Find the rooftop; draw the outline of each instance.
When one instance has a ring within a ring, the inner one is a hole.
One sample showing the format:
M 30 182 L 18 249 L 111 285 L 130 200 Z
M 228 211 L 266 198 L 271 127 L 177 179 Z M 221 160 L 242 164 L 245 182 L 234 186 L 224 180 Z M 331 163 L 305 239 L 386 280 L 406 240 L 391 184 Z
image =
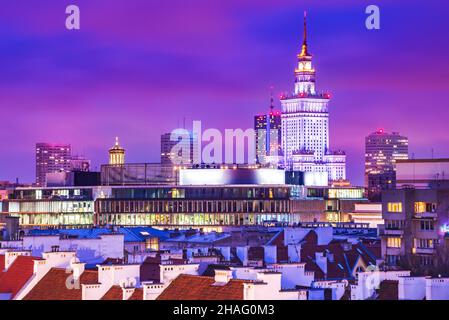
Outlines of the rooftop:
M 99 239 L 102 235 L 119 234 L 124 234 L 124 242 L 143 242 L 149 237 L 157 237 L 161 239 L 166 239 L 170 236 L 168 231 L 164 231 L 149 227 L 121 227 L 116 229 L 106 228 L 73 229 L 45 229 L 47 230 L 34 229 L 29 231 L 28 235 L 33 236 L 49 236 L 54 235 L 67 236 L 82 239 Z
M 32 277 L 34 270 L 34 260 L 42 260 L 41 258 L 30 256 L 18 256 L 14 261 L 9 267 L 7 271 L 3 272 L 0 277 L 0 293 L 11 294 L 11 298 L 17 295 L 17 294 L 28 281 Z M 4 261 L 3 266 L 4 268 Z
M 98 281 L 98 275 L 97 271 L 86 270 L 82 273 L 78 284 L 71 282 L 74 287 L 68 288 L 67 283 L 67 279 L 72 274 L 64 269 L 58 268 L 52 268 L 36 285 L 24 298 L 24 300 L 82 300 L 81 284 L 96 284 Z
M 243 284 L 250 281 L 232 279 L 227 283 L 223 285 L 214 285 L 215 281 L 214 277 L 196 276 L 181 274 L 158 296 L 157 300 L 243 300 Z

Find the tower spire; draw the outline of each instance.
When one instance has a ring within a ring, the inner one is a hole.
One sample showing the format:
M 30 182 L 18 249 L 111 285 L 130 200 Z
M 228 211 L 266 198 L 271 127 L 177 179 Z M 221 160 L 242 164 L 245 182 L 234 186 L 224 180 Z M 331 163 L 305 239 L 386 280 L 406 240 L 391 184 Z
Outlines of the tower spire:
M 304 19 L 303 36 L 303 42 L 301 50 L 300 56 L 309 56 L 309 54 L 307 48 L 307 11 L 304 11 Z
M 274 109 L 274 105 L 273 90 L 273 86 L 271 86 L 270 89 L 270 110 L 272 113 Z

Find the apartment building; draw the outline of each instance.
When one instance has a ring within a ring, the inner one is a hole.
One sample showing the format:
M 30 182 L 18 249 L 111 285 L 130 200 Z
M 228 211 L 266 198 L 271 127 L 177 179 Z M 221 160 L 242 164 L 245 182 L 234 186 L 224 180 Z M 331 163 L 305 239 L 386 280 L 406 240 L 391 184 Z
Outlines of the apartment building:
M 383 191 L 382 199 L 382 216 L 385 221 L 385 227 L 381 234 L 382 244 L 382 255 L 385 260 L 387 266 L 394 267 L 406 264 L 410 264 L 421 270 L 428 270 L 437 265 L 442 253 L 438 250 L 445 250 L 446 246 L 445 241 L 449 234 L 449 188 L 417 189 L 411 187 L 409 188 Z

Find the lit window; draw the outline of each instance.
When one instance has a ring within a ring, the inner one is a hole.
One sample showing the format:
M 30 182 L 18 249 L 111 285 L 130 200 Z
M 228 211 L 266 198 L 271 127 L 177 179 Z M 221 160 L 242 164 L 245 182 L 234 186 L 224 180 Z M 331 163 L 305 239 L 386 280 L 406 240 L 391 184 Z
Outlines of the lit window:
M 401 248 L 401 238 L 397 237 L 391 237 L 387 239 L 387 247 L 392 248 Z
M 402 204 L 401 202 L 397 202 L 395 203 L 389 202 L 388 205 L 388 212 L 402 212 Z

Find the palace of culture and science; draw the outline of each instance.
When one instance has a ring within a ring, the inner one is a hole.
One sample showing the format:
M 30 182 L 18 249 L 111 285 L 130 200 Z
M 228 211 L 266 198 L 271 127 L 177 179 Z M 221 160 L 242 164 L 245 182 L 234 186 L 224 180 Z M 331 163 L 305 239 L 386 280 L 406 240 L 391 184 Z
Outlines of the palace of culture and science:
M 295 70 L 295 86 L 293 94 L 281 97 L 282 114 L 281 119 L 281 130 L 284 167 L 290 170 L 308 172 L 328 172 L 328 180 L 346 180 L 346 155 L 343 151 L 332 152 L 329 147 L 329 115 L 328 106 L 330 99 L 330 93 L 317 93 L 316 88 L 316 72 L 312 63 L 312 55 L 308 52 L 306 14 L 304 20 L 304 37 L 301 51 L 298 55 L 298 64 Z

